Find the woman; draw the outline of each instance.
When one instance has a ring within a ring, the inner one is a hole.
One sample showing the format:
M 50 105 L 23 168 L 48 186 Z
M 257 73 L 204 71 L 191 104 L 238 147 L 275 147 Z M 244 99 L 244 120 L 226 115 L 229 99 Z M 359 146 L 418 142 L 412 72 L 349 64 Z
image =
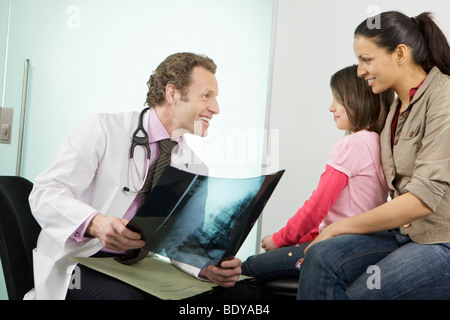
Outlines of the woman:
M 380 28 L 371 28 L 367 21 L 362 22 L 355 31 L 354 50 L 359 61 L 358 75 L 365 79 L 375 94 L 392 88 L 399 96 L 392 105 L 380 138 L 382 167 L 391 193 L 392 200 L 360 215 L 344 219 L 330 225 L 307 247 L 299 282 L 298 299 L 450 299 L 450 69 L 450 48 L 444 35 L 433 21 L 430 13 L 423 13 L 413 19 L 398 12 L 380 13 Z

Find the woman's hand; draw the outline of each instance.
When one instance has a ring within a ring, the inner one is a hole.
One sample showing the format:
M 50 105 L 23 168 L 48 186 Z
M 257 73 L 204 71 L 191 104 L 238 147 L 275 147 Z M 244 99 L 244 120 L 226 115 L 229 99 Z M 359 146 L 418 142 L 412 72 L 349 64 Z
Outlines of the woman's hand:
M 343 219 L 331 224 L 324 229 L 315 240 L 310 243 L 304 252 L 305 252 L 313 245 L 321 241 L 341 235 L 346 234 L 367 234 L 394 229 L 398 227 L 412 222 L 432 213 L 431 209 L 423 202 L 413 194 L 408 192 L 389 201 L 373 209 L 361 214 Z
M 333 233 L 332 232 L 332 224 L 331 224 L 320 233 L 319 234 L 305 249 L 304 251 L 304 255 L 308 249 L 313 245 L 321 241 L 334 237 Z

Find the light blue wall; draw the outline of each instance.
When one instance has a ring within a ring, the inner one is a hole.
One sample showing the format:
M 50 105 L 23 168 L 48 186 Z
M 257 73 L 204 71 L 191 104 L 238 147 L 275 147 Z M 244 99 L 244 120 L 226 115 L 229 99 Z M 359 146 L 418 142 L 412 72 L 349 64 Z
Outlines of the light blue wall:
M 3 269 L 0 263 L 0 300 L 7 300 L 8 298 L 8 293 L 7 295 L 5 280 L 3 274 Z
M 0 0 L 0 98 L 2 100 L 3 92 L 4 71 L 5 63 L 6 39 L 7 33 L 9 5 L 9 0 Z M 0 100 L 0 107 L 2 107 L 2 101 Z
M 3 86 L 5 62 L 6 41 L 8 20 L 9 4 L 9 0 L 0 0 L 0 98 L 2 100 L 3 92 Z M 3 268 L 0 262 L 0 300 L 5 300 L 9 298 L 6 291 L 5 281 L 3 275 Z M 3 153 L 0 153 L 0 158 L 3 158 Z M 2 107 L 2 103 L 0 99 L 0 107 Z M 0 115 L 1 118 L 1 112 Z
M 52 0 L 13 0 L 12 10 L 5 105 L 15 110 L 12 145 L 0 145 L 0 174 L 14 174 L 16 165 L 24 63 L 27 58 L 31 60 L 22 170 L 21 175 L 31 180 L 48 166 L 52 158 L 69 132 L 87 115 L 94 112 L 115 112 L 141 109 L 145 100 L 147 79 L 152 70 L 169 54 L 179 51 L 191 51 L 208 54 L 218 64 L 217 77 L 219 82 L 221 114 L 213 123 L 209 137 L 203 142 L 206 147 L 221 142 L 224 146 L 223 133 L 231 128 L 238 129 L 249 128 L 264 129 L 272 18 L 273 0 L 172 0 L 168 1 L 150 0 L 145 1 L 99 0 L 80 1 Z M 72 16 L 66 9 L 75 4 L 80 14 L 79 29 L 69 29 Z M 223 166 L 225 159 L 213 159 L 210 170 L 220 174 L 228 166 Z M 259 169 L 257 165 L 243 170 L 255 171 Z
M 24 63 L 27 58 L 31 60 L 25 127 L 21 176 L 32 180 L 48 166 L 68 133 L 88 114 L 100 112 L 117 112 L 142 109 L 147 91 L 146 83 L 150 74 L 163 59 L 173 52 L 190 51 L 209 55 L 219 65 L 216 76 L 219 82 L 221 114 L 213 121 L 209 136 L 200 142 L 194 137 L 187 137 L 194 149 L 203 154 L 212 174 L 220 176 L 254 176 L 261 172 L 263 136 L 247 135 L 243 142 L 225 138 L 242 129 L 260 131 L 264 129 L 270 57 L 273 5 L 273 0 L 106 0 L 12 0 L 5 96 L 5 107 L 14 108 L 14 118 L 11 145 L 0 144 L 0 175 L 15 175 L 17 157 Z M 0 0 L 0 77 L 3 82 L 7 12 L 9 0 Z M 234 145 L 241 142 L 254 144 L 257 155 L 238 163 L 231 156 L 238 148 Z M 256 235 L 254 231 L 240 252 L 242 259 L 255 252 Z M 225 151 L 222 157 L 212 157 L 207 154 L 218 155 L 217 150 Z M 0 298 L 4 286 L 0 283 Z

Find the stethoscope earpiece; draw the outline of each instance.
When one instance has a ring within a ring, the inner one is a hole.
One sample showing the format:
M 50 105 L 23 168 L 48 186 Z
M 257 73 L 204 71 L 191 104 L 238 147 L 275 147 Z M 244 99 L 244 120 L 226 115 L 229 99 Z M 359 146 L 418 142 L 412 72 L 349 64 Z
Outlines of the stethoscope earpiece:
M 150 159 L 150 151 L 148 134 L 143 125 L 143 117 L 144 113 L 150 109 L 150 107 L 146 107 L 148 108 L 143 109 L 140 114 L 139 117 L 139 121 L 138 126 L 134 133 L 132 137 L 132 144 L 130 150 L 130 159 L 134 157 L 134 150 L 136 146 L 141 146 L 145 148 L 147 152 L 147 159 Z M 138 135 L 140 131 L 144 135 L 142 136 L 138 136 Z
M 140 189 L 136 187 L 134 179 L 134 170 L 137 170 L 136 165 L 134 161 L 134 150 L 137 146 L 141 146 L 146 150 L 147 170 L 150 163 L 150 150 L 148 134 L 143 125 L 143 114 L 151 108 L 149 106 L 141 111 L 139 117 L 139 121 L 138 126 L 132 137 L 132 140 L 129 157 L 128 174 L 131 178 L 134 190 L 130 190 L 129 186 L 125 186 L 121 189 L 125 192 L 129 192 L 138 193 L 142 188 L 145 182 L 148 172 L 146 171 L 142 180 Z M 138 136 L 140 131 L 143 135 L 142 137 Z M 133 165 L 133 168 L 130 168 L 130 161 Z

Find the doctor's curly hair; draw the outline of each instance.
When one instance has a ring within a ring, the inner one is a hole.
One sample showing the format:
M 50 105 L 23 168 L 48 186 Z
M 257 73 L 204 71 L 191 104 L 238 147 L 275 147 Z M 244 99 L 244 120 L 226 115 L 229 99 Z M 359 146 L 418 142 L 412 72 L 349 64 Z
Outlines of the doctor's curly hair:
M 181 91 L 182 97 L 187 93 L 186 90 L 191 83 L 191 75 L 192 71 L 195 67 L 200 66 L 215 74 L 217 66 L 210 58 L 204 55 L 186 52 L 171 54 L 160 64 L 150 77 L 149 81 L 146 83 L 149 89 L 147 94 L 146 105 L 152 107 L 160 105 L 165 102 L 165 92 L 167 84 L 173 84 L 177 89 Z

